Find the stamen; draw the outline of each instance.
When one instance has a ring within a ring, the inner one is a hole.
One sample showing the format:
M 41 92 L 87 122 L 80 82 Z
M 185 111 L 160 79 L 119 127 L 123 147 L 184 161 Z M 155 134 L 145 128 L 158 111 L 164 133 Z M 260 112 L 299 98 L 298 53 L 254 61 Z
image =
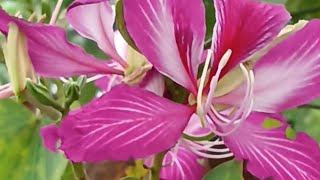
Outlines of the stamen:
M 197 113 L 200 118 L 201 123 L 204 128 L 204 116 L 202 103 L 202 99 L 203 93 L 205 82 L 207 75 L 209 66 L 213 51 L 212 50 L 208 50 L 207 59 L 206 57 L 205 65 L 203 69 L 203 71 L 200 80 L 199 88 L 197 96 Z
M 89 83 L 97 80 L 105 76 L 106 75 L 95 75 L 97 76 L 93 76 L 87 79 L 86 83 Z
M 247 89 L 243 104 L 242 104 L 237 113 L 233 118 L 229 119 L 224 117 L 218 113 L 212 105 L 211 110 L 212 111 L 208 111 L 208 115 L 212 120 L 212 122 L 217 124 L 221 126 L 229 126 L 233 125 L 233 127 L 229 131 L 224 133 L 219 131 L 214 127 L 212 127 L 212 123 L 209 127 L 216 135 L 221 136 L 227 136 L 229 135 L 239 128 L 240 126 L 244 121 L 250 114 L 252 110 L 253 106 L 253 102 L 254 80 L 254 74 L 252 70 L 248 72 L 246 68 L 242 65 L 239 66 L 244 70 L 245 69 L 244 73 L 247 78 Z M 225 123 L 220 122 L 220 121 L 224 121 Z M 242 115 L 241 116 L 241 117 L 238 116 Z
M 205 112 L 203 113 L 206 113 L 209 109 L 212 103 L 212 101 L 214 94 L 219 78 L 220 74 L 222 70 L 225 66 L 229 60 L 232 54 L 232 50 L 230 49 L 229 48 L 225 54 L 224 54 L 219 63 L 218 68 L 216 73 L 212 78 L 210 84 L 210 90 L 208 94 L 207 100 L 205 106 Z
M 69 81 L 69 80 L 63 77 L 60 77 L 60 80 L 64 83 L 68 83 Z
M 10 83 L 0 86 L 0 99 L 2 99 L 10 97 L 14 95 L 13 91 L 12 91 Z
M 202 151 L 206 151 L 216 153 L 224 153 L 229 152 L 231 151 L 227 148 L 218 149 L 220 148 L 214 148 L 213 146 L 209 145 L 200 145 L 194 142 L 188 142 L 188 144 L 194 148 L 196 150 Z
M 166 156 L 170 155 L 171 157 L 171 161 L 170 161 L 167 163 L 162 164 L 162 167 L 170 166 L 174 164 L 175 162 L 175 164 L 178 168 L 179 171 L 182 176 L 182 179 L 186 179 L 184 178 L 185 176 L 185 174 L 179 161 L 177 157 L 178 152 L 179 148 L 179 142 L 174 148 L 172 153 L 172 151 L 168 151 L 166 155 Z
M 114 84 L 117 77 L 117 75 L 112 75 L 112 76 L 109 82 L 108 86 L 106 90 L 107 92 L 111 90 L 111 89 Z
M 185 140 L 180 141 L 180 142 L 183 146 L 188 148 L 191 151 L 197 155 L 201 157 L 208 158 L 216 159 L 220 159 L 229 157 L 233 156 L 233 155 L 228 148 L 217 148 L 217 146 L 222 145 L 224 145 L 224 142 L 219 138 L 216 139 L 212 141 L 192 141 L 184 139 Z
M 246 77 L 247 85 L 245 97 L 244 96 L 243 102 L 247 102 L 250 98 L 250 93 L 252 88 L 253 91 L 253 82 L 251 82 L 250 72 L 249 74 L 245 66 L 241 63 L 240 66 L 241 69 L 245 77 Z M 240 117 L 241 113 L 244 110 L 245 106 L 246 108 L 245 103 L 242 103 L 239 109 L 235 115 L 234 114 L 234 119 L 238 119 Z
M 28 20 L 29 22 L 33 21 L 36 14 L 34 11 L 29 17 Z
M 229 152 L 231 153 L 221 154 L 210 154 L 206 152 L 202 152 L 191 147 L 190 146 L 190 150 L 197 155 L 205 158 L 217 159 L 221 159 L 228 158 L 233 156 L 233 153 Z
M 227 124 L 220 123 L 218 120 L 216 123 L 221 126 L 227 126 L 233 123 L 240 118 L 241 115 L 243 115 L 244 109 L 248 106 L 246 102 L 248 102 L 249 101 L 251 97 L 250 96 L 251 89 L 253 89 L 253 85 L 252 85 L 248 71 L 243 64 L 240 64 L 240 67 L 243 73 L 246 78 L 247 84 L 246 94 L 243 100 L 244 103 L 242 103 L 236 114 L 232 119 L 227 119 L 229 118 L 224 117 L 218 112 L 217 111 L 212 105 L 211 108 L 211 109 L 216 117 L 220 120 L 224 121 Z
M 0 86 L 0 91 L 1 91 L 10 87 L 11 87 L 11 84 L 9 83 L 5 84 Z
M 55 24 L 56 21 L 60 10 L 62 5 L 63 0 L 58 0 L 58 1 L 52 14 L 49 24 L 51 25 Z

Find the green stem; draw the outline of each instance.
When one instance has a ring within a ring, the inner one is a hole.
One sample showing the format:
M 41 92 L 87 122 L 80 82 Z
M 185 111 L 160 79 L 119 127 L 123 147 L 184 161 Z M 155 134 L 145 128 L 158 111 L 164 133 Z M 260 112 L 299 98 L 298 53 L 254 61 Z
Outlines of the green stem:
M 22 95 L 25 100 L 33 106 L 36 107 L 43 113 L 52 119 L 55 120 L 59 119 L 61 116 L 59 112 L 55 109 L 51 107 L 47 106 L 44 105 L 40 103 L 27 91 L 23 91 L 22 94 L 24 95 Z
M 305 105 L 300 106 L 297 108 L 311 109 L 313 109 L 320 110 L 320 105 L 309 104 L 305 104 Z
M 153 165 L 151 169 L 151 180 L 159 180 L 160 178 L 160 174 L 162 166 L 162 163 L 165 155 L 167 151 L 159 153 L 155 156 L 153 161 Z
M 69 113 L 70 109 L 70 107 L 74 101 L 77 101 L 74 99 L 67 98 L 67 99 L 64 106 L 64 110 L 62 111 L 62 115 L 63 117 Z
M 86 178 L 83 168 L 83 164 L 81 163 L 74 163 L 70 162 L 72 169 L 72 170 L 75 180 L 85 180 Z
M 211 133 L 207 135 L 201 136 L 192 136 L 184 133 L 183 136 L 185 139 L 193 141 L 208 141 L 215 137 L 215 135 Z

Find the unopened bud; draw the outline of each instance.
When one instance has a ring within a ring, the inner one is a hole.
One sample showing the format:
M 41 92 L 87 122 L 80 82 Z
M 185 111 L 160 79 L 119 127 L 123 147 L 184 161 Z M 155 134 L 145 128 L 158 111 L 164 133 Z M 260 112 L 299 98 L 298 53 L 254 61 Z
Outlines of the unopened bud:
M 78 100 L 80 96 L 80 90 L 81 90 L 79 86 L 76 82 L 69 82 L 71 83 L 67 83 L 65 87 L 65 94 L 67 98 L 67 99 Z
M 10 22 L 8 26 L 9 26 L 8 37 L 7 35 L 7 40 L 3 45 L 3 51 L 5 59 L 6 64 L 8 71 L 12 87 L 13 92 L 17 95 L 20 92 L 25 89 L 26 85 L 26 79 L 29 78 L 35 80 L 35 77 L 33 68 L 31 64 L 27 50 L 27 46 L 26 37 L 23 32 L 20 31 L 18 27 L 15 23 Z
M 26 85 L 27 89 L 30 93 L 36 100 L 42 104 L 47 106 L 51 106 L 55 107 L 57 104 L 49 91 L 46 87 L 40 84 L 36 84 L 30 81 L 27 81 Z

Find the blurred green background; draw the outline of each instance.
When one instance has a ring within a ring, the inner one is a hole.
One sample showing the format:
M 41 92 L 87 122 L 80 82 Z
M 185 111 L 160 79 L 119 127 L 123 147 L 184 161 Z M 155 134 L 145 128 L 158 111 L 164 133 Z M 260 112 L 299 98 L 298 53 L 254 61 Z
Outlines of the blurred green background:
M 23 107 L 10 100 L 0 100 L 0 179 L 7 179 L 18 180 L 22 179 L 29 180 L 57 180 L 62 179 L 66 180 L 73 179 L 71 168 L 67 165 L 67 161 L 60 155 L 53 155 L 42 148 L 38 130 L 41 125 L 48 123 L 46 119 L 38 119 Z M 288 111 L 284 113 L 288 120 L 295 130 L 300 131 L 305 131 L 320 143 L 320 99 L 308 105 Z M 12 15 L 19 12 L 23 18 L 28 18 L 34 11 L 36 18 L 40 18 L 42 14 L 48 15 L 44 22 L 48 22 L 52 12 L 55 6 L 56 0 L 0 0 L 0 6 Z M 305 19 L 320 18 L 320 0 L 263 0 L 274 3 L 284 3 L 292 15 L 292 19 L 291 23 L 294 23 L 301 19 Z M 95 43 L 81 38 L 68 26 L 64 19 L 64 13 L 66 8 L 73 0 L 65 0 L 57 24 L 58 25 L 65 28 L 68 36 L 69 40 L 82 46 L 88 52 L 99 58 L 106 58 L 104 54 L 98 49 Z M 233 180 L 240 179 L 239 174 L 239 165 L 233 162 L 220 166 L 218 171 L 210 174 L 206 179 L 218 179 Z M 210 41 L 214 22 L 214 12 L 212 0 L 203 0 L 206 6 L 207 32 L 206 40 Z M 84 95 L 80 102 L 83 104 L 87 103 L 96 93 L 96 89 L 92 84 L 88 84 L 83 91 Z M 1 50 L 0 57 L 0 85 L 8 82 L 8 78 Z M 3 37 L 0 37 L 0 41 L 3 41 Z

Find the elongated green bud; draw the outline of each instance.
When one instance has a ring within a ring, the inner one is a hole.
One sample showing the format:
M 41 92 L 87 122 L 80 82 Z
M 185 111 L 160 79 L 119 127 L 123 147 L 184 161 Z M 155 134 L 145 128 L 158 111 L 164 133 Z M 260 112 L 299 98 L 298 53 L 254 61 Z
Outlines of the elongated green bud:
M 65 87 L 65 94 L 67 99 L 74 100 L 78 100 L 80 96 L 80 89 L 81 91 L 79 84 L 78 86 L 77 82 L 69 82 L 71 83 L 67 83 Z
M 16 24 L 11 22 L 8 26 L 9 26 L 8 37 L 7 35 L 7 40 L 3 45 L 3 51 L 5 59 L 6 64 L 8 71 L 13 92 L 17 95 L 23 90 L 25 89 L 26 85 L 26 79 L 28 78 L 34 80 L 35 80 L 35 76 L 33 68 L 31 64 L 27 50 L 27 46 L 26 37 L 23 32 L 21 32 Z

